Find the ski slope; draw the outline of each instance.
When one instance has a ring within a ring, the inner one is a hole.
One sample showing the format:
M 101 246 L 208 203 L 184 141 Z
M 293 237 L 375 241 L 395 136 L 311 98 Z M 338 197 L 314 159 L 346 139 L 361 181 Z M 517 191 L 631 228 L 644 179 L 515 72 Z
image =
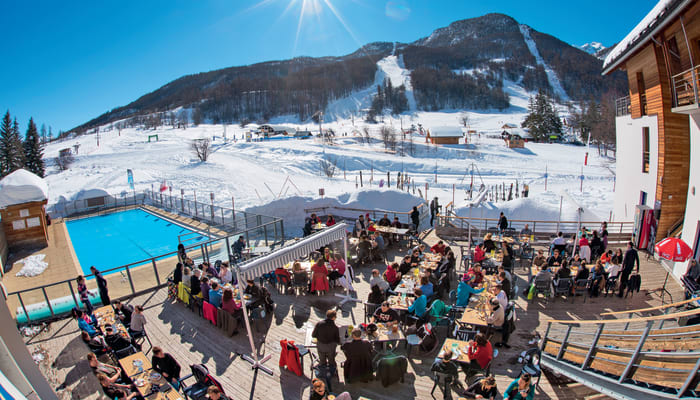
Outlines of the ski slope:
M 533 56 L 535 57 L 537 64 L 543 66 L 547 76 L 549 83 L 557 97 L 564 103 L 570 101 L 570 99 L 563 88 L 554 70 L 550 66 L 545 63 L 538 50 L 536 44 L 530 35 L 530 28 L 526 25 L 520 24 L 519 27 L 528 48 Z

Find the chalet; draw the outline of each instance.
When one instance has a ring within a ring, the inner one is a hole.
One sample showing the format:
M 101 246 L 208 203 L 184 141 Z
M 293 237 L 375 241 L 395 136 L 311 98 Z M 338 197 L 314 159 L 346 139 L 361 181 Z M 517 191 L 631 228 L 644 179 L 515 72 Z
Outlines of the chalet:
M 264 124 L 259 127 L 259 131 L 262 132 L 265 137 L 273 136 L 278 135 L 291 136 L 295 136 L 297 130 L 291 127 L 278 125 L 272 125 Z
M 661 1 L 651 11 L 608 55 L 603 65 L 603 75 L 620 70 L 626 72 L 629 84 L 629 95 L 616 100 L 617 173 L 613 216 L 618 220 L 631 220 L 638 213 L 650 210 L 649 232 L 637 232 L 646 235 L 651 245 L 667 236 L 678 235 L 693 248 L 697 260 L 700 249 L 700 202 L 698 190 L 700 183 L 700 108 L 698 80 L 699 67 L 695 64 L 700 58 L 700 2 L 688 0 Z M 678 277 L 684 273 L 686 264 L 676 263 L 673 274 Z
M 42 247 L 48 244 L 46 213 L 45 207 L 48 199 L 48 186 L 44 179 L 28 171 L 20 169 L 4 177 L 0 182 L 0 217 L 8 246 L 10 250 L 27 247 Z
M 426 140 L 433 144 L 459 144 L 460 139 L 464 137 L 464 134 L 461 128 L 457 127 L 434 127 L 427 130 Z

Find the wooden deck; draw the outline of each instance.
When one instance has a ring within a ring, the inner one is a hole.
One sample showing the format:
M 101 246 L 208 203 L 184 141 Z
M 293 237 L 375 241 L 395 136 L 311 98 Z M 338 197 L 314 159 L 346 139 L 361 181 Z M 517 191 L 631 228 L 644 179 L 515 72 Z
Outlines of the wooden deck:
M 322 297 L 282 295 L 271 288 L 276 305 L 275 312 L 256 328 L 255 341 L 261 354 L 273 354 L 266 365 L 276 371 L 272 377 L 262 373 L 255 375 L 248 363 L 240 358 L 237 354 L 250 352 L 247 336 L 243 332 L 231 338 L 180 304 L 167 301 L 166 289 L 162 289 L 131 300 L 130 304 L 144 304 L 149 336 L 154 344 L 162 347 L 179 361 L 185 374 L 190 364 L 203 363 L 221 380 L 227 395 L 234 399 L 292 399 L 309 398 L 309 358 L 305 358 L 305 375 L 301 377 L 287 371 L 280 371 L 278 364 L 281 339 L 291 339 L 303 344 L 306 325 L 315 323 L 324 317 L 325 311 L 336 306 L 339 300 L 333 293 L 338 293 L 340 289 L 331 290 L 331 294 Z M 598 319 L 601 312 L 642 308 L 661 304 L 658 295 L 648 295 L 647 291 L 661 286 L 665 277 L 663 270 L 654 260 L 647 261 L 642 254 L 642 291 L 631 298 L 603 297 L 576 301 L 558 299 L 545 305 L 542 300 L 529 302 L 520 295 L 517 299 L 517 329 L 510 338 L 511 349 L 501 349 L 492 367 L 502 392 L 523 367 L 517 362 L 518 354 L 531 347 L 527 342 L 534 337 L 535 331 L 542 333 L 547 319 Z M 78 337 L 77 324 L 70 319 L 53 323 L 43 332 L 27 341 L 30 351 L 43 350 L 49 359 L 41 368 L 54 388 L 64 385 L 66 389 L 57 391 L 62 398 L 91 399 L 102 397 L 99 385 L 89 372 L 85 358 L 87 350 Z M 405 382 L 384 388 L 376 381 L 365 384 L 334 383 L 333 392 L 349 391 L 354 398 L 361 396 L 376 400 L 389 399 L 429 398 L 433 384 L 429 370 L 435 354 L 421 355 L 413 349 Z M 568 382 L 560 377 L 544 376 L 541 381 L 536 399 L 599 399 L 606 398 L 580 384 Z M 361 304 L 346 304 L 338 316 L 337 324 L 356 324 L 362 321 L 363 309 Z M 364 267 L 357 270 L 355 286 L 361 299 L 365 300 L 369 291 L 368 282 L 372 267 Z M 670 278 L 668 285 L 674 300 L 682 300 L 682 289 Z M 519 287 L 524 288 L 525 270 L 516 267 Z M 432 233 L 425 240 L 429 245 L 438 240 Z M 340 352 L 337 358 L 339 366 L 344 357 Z M 391 258 L 397 257 L 399 253 L 393 250 Z M 435 393 L 438 398 L 442 395 L 438 388 Z M 400 255 L 406 251 L 405 247 L 400 249 Z

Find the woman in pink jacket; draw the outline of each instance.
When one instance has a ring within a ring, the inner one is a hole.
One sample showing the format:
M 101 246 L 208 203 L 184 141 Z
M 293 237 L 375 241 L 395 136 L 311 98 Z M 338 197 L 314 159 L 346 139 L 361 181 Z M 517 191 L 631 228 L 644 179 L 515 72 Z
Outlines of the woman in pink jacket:
M 311 270 L 312 274 L 311 287 L 311 291 L 329 291 L 328 270 L 324 263 L 323 258 L 319 258 L 316 263 L 312 266 Z

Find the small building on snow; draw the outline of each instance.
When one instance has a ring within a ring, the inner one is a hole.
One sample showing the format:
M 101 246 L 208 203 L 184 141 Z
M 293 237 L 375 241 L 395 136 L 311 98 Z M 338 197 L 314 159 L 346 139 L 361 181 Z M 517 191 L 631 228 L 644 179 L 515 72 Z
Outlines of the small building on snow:
M 48 199 L 48 186 L 44 179 L 24 169 L 20 169 L 4 177 L 0 182 L 0 215 L 8 246 L 11 249 L 23 246 L 37 247 L 46 246 L 48 242 L 47 224 L 45 207 Z
M 296 129 L 287 126 L 275 125 L 264 124 L 259 127 L 259 130 L 264 133 L 265 137 L 277 135 L 291 136 L 295 136 L 297 131 Z
M 459 140 L 464 137 L 464 134 L 461 127 L 435 127 L 431 128 L 427 131 L 426 140 L 433 144 L 459 144 Z

